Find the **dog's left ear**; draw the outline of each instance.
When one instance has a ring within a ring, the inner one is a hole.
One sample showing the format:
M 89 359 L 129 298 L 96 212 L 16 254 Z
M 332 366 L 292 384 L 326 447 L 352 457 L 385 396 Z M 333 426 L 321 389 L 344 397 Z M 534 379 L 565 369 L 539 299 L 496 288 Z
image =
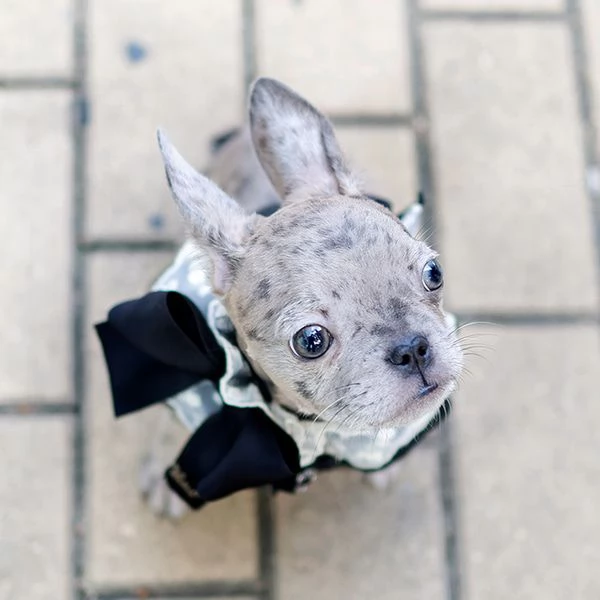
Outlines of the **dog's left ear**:
M 333 128 L 329 120 L 308 102 L 282 83 L 268 78 L 260 78 L 255 82 L 250 94 L 249 111 L 252 140 L 259 160 L 283 201 L 295 201 L 317 196 L 346 195 L 361 195 L 360 186 L 345 160 L 334 134 Z
M 199 173 L 186 162 L 161 130 L 157 134 L 168 183 L 181 215 L 196 244 L 208 254 L 211 264 L 213 289 L 218 294 L 225 295 L 230 288 L 238 265 L 245 253 L 245 242 L 252 232 L 254 225 L 259 216 L 246 214 L 238 204 L 210 180 Z

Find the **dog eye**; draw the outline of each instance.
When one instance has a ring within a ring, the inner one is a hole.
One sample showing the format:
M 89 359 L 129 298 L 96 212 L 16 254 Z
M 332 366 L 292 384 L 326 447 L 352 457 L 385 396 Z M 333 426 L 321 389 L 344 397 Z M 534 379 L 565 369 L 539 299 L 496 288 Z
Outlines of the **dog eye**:
M 325 328 L 319 325 L 313 324 L 305 327 L 296 332 L 290 341 L 290 346 L 293 352 L 298 356 L 303 358 L 312 359 L 318 358 L 324 354 L 330 346 L 333 339 L 329 331 Z
M 434 291 L 440 288 L 443 284 L 443 273 L 440 265 L 436 259 L 431 259 L 425 265 L 422 274 L 422 283 L 426 290 L 430 291 Z

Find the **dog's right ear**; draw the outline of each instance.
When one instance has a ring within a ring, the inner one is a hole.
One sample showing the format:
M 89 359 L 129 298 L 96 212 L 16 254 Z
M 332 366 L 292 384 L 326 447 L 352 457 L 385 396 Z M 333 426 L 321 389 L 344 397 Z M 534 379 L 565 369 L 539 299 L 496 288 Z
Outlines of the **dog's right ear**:
M 238 204 L 210 180 L 199 173 L 184 160 L 162 131 L 158 130 L 157 135 L 168 183 L 179 210 L 196 244 L 208 253 L 211 263 L 213 290 L 223 296 L 229 289 L 237 267 L 245 252 L 245 242 L 252 232 L 254 224 L 258 217 L 254 215 L 247 215 Z
M 288 87 L 273 79 L 261 78 L 255 82 L 250 95 L 250 126 L 253 143 L 259 160 L 281 198 L 285 201 L 290 201 L 317 196 L 346 195 L 360 195 L 359 186 L 345 161 L 334 134 L 332 126 L 328 119 Z

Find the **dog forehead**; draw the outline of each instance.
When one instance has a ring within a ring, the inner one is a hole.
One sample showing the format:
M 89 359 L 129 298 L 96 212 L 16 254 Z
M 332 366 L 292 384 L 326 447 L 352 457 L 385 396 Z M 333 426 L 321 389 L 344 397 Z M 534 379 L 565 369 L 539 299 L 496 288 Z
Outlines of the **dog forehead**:
M 252 258 L 262 261 L 267 257 L 276 259 L 275 264 L 285 269 L 292 265 L 301 269 L 303 264 L 312 267 L 318 265 L 322 271 L 328 270 L 328 266 L 351 259 L 347 266 L 362 267 L 366 260 L 375 258 L 379 261 L 386 257 L 386 265 L 392 266 L 412 259 L 422 245 L 410 236 L 399 219 L 390 212 L 368 199 L 343 197 L 331 198 L 299 202 L 283 208 L 264 221 L 253 236 L 248 253 L 252 263 Z
M 255 307 L 258 313 L 261 306 L 268 307 L 265 318 L 287 310 L 313 311 L 330 306 L 353 307 L 359 312 L 373 312 L 378 319 L 382 314 L 397 314 L 421 288 L 419 273 L 422 269 L 422 264 L 431 253 L 425 244 L 412 238 L 395 215 L 366 199 L 352 201 L 345 198 L 339 202 L 303 203 L 265 220 L 251 242 L 239 273 L 237 292 L 244 299 L 242 303 Z

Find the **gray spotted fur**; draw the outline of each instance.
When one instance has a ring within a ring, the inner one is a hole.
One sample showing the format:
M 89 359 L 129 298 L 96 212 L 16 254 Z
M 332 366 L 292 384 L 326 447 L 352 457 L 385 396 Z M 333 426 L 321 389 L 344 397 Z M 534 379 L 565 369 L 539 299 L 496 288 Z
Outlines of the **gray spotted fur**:
M 438 408 L 454 387 L 462 367 L 462 352 L 443 312 L 441 292 L 426 292 L 421 280 L 423 265 L 437 255 L 424 242 L 414 238 L 390 211 L 365 198 L 363 188 L 343 156 L 329 121 L 305 100 L 279 82 L 260 78 L 250 92 L 249 126 L 217 152 L 205 178 L 189 165 L 160 131 L 159 142 L 171 191 L 194 242 L 208 256 L 213 288 L 223 302 L 237 330 L 239 344 L 259 374 L 271 384 L 276 401 L 299 411 L 374 434 L 384 428 L 408 424 Z M 423 383 L 418 375 L 405 376 L 387 359 L 398 341 L 417 334 L 427 338 L 434 356 L 427 370 L 427 379 L 438 384 L 438 389 L 424 398 L 418 398 Z M 332 332 L 334 343 L 322 358 L 311 360 L 299 359 L 290 349 L 290 339 L 301 327 L 316 323 Z M 260 217 L 253 212 L 280 197 L 283 206 L 270 217 Z

